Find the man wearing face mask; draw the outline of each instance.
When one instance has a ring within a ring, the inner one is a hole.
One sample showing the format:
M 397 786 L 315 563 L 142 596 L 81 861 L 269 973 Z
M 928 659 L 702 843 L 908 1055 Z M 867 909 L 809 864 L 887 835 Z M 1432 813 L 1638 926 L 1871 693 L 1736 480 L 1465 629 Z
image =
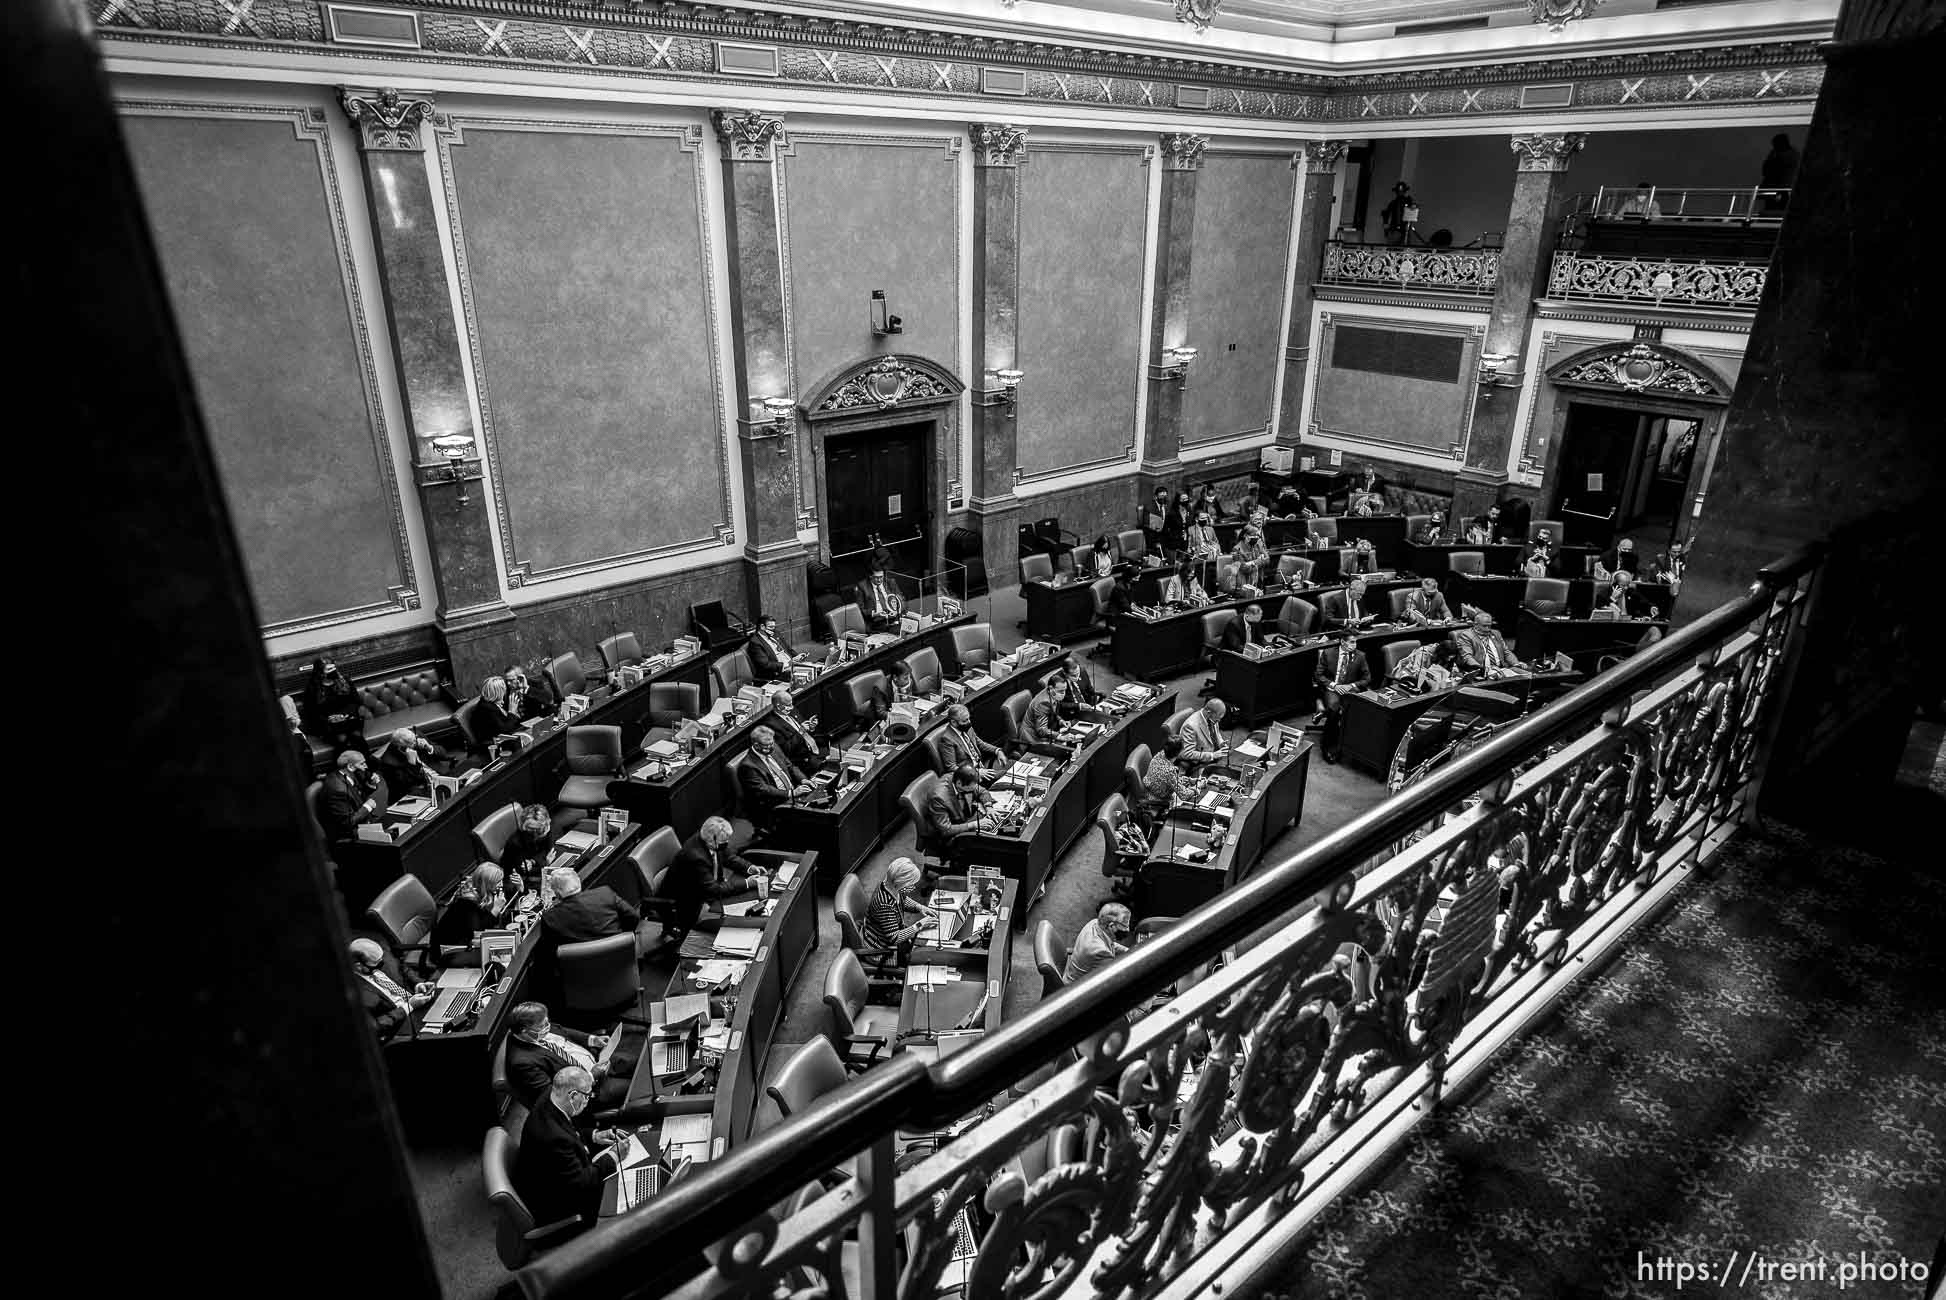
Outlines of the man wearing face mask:
M 964 705 L 954 704 L 949 709 L 947 727 L 940 733 L 937 744 L 942 759 L 949 773 L 963 765 L 973 765 L 983 778 L 990 779 L 1005 762 L 1000 747 L 985 740 L 973 730 L 970 712 Z
M 348 944 L 348 954 L 357 983 L 361 1003 L 372 1019 L 381 1042 L 388 1040 L 407 1024 L 413 1011 L 430 1003 L 437 994 L 435 982 L 421 982 L 408 989 L 402 974 L 377 941 L 360 937 Z
M 583 1227 L 593 1223 L 599 1214 L 603 1184 L 607 1174 L 619 1168 L 627 1150 L 627 1135 L 601 1130 L 592 1135 L 595 1151 L 577 1128 L 574 1120 L 587 1109 L 594 1094 L 595 1082 L 589 1070 L 570 1065 L 557 1071 L 546 1094 L 533 1106 L 524 1125 L 511 1172 L 513 1185 L 538 1225 L 579 1218 Z
M 746 814 L 759 834 L 768 834 L 775 827 L 775 810 L 795 795 L 803 795 L 808 789 L 804 774 L 778 749 L 775 734 L 768 726 L 759 726 L 752 732 L 750 749 L 738 767 L 747 805 Z
M 356 750 L 347 750 L 338 757 L 337 770 L 323 778 L 317 805 L 318 820 L 329 843 L 354 838 L 358 824 L 373 821 L 386 803 L 384 785 L 371 770 L 364 754 Z
M 545 804 L 534 803 L 525 806 L 521 812 L 518 827 L 502 851 L 500 863 L 508 872 L 518 875 L 530 886 L 537 886 L 541 875 L 553 853 L 554 839 L 551 814 Z
M 388 743 L 374 761 L 374 766 L 384 780 L 394 800 L 413 796 L 430 796 L 430 776 L 446 774 L 449 762 L 445 752 L 409 728 L 400 728 L 392 733 Z
M 503 709 L 518 722 L 543 717 L 551 714 L 556 706 L 544 689 L 537 689 L 529 680 L 523 668 L 517 664 L 510 666 L 504 675 L 507 691 Z

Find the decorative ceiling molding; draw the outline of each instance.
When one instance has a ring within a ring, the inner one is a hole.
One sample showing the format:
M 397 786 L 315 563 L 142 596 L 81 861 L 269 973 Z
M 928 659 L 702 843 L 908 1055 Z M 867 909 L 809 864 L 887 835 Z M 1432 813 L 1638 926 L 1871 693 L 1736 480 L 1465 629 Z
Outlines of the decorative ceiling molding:
M 734 161 L 773 162 L 775 145 L 783 129 L 783 119 L 779 116 L 723 109 L 711 111 L 711 121 L 723 148 L 724 156 Z
M 1214 22 L 1222 6 L 1223 0 L 1175 0 L 1175 14 L 1178 21 L 1189 25 L 1199 31 L 1207 30 Z
M 973 151 L 974 165 L 981 167 L 1012 167 L 1018 164 L 1025 149 L 1028 130 L 1018 125 L 999 123 L 970 123 L 968 129 Z
M 1528 9 L 1536 23 L 1544 23 L 1551 31 L 1561 31 L 1572 21 L 1588 17 L 1600 4 L 1602 0 L 1527 0 Z
M 1586 133 L 1565 133 L 1561 134 L 1525 134 L 1512 136 L 1509 147 L 1517 156 L 1517 172 L 1565 172 L 1573 155 L 1585 146 L 1587 137 Z
M 177 0 L 163 7 L 90 0 L 98 37 L 112 54 L 133 47 L 181 46 L 252 51 L 305 51 L 347 61 L 556 69 L 582 78 L 653 79 L 746 86 L 750 77 L 720 70 L 719 41 L 760 42 L 775 49 L 773 85 L 962 100 L 979 95 L 988 70 L 1017 71 L 1016 100 L 1151 115 L 1201 96 L 1209 111 L 1231 118 L 1368 128 L 1381 123 L 1516 117 L 1534 122 L 1560 112 L 1682 110 L 1689 114 L 1816 99 L 1825 66 L 1817 41 L 1803 40 L 1469 64 L 1441 68 L 1361 73 L 1292 71 L 794 14 L 732 9 L 666 0 L 636 10 L 549 0 L 436 0 L 397 9 L 417 19 L 418 49 L 375 49 L 331 40 L 317 0 L 254 0 L 258 36 L 233 24 L 218 0 Z M 1524 87 L 1572 83 L 1558 109 L 1522 105 Z
M 348 118 L 358 129 L 360 145 L 365 150 L 417 151 L 420 147 L 418 127 L 423 122 L 436 119 L 434 103 L 429 95 L 417 94 L 407 99 L 397 88 L 387 87 L 374 91 L 340 87 L 341 105 Z

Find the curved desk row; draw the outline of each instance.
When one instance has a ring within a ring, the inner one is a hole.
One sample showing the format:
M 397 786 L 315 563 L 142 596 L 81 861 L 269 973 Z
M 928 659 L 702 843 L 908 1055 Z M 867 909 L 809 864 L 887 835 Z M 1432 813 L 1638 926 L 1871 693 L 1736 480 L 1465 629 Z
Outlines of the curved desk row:
M 1317 692 L 1314 677 L 1321 648 L 1342 638 L 1315 636 L 1283 650 L 1271 651 L 1255 659 L 1235 651 L 1219 650 L 1216 656 L 1217 695 L 1250 725 L 1315 707 Z M 1353 638 L 1357 650 L 1365 655 L 1371 682 L 1384 682 L 1383 650 L 1387 646 L 1404 640 L 1422 644 L 1440 641 L 1466 625 L 1460 620 L 1439 624 L 1374 626 Z
M 1445 582 L 1448 601 L 1456 610 L 1462 601 L 1488 611 L 1502 632 L 1512 637 L 1518 630 L 1527 581 L 1526 577 L 1491 575 L 1449 575 Z M 1653 605 L 1664 618 L 1671 616 L 1676 597 L 1666 585 L 1638 582 L 1632 587 L 1631 608 L 1645 613 Z M 1587 619 L 1595 604 L 1598 583 L 1592 578 L 1567 579 L 1568 595 L 1566 612 L 1573 618 Z
M 1302 816 L 1312 745 L 1302 744 L 1285 749 L 1248 777 L 1248 792 L 1227 802 L 1231 816 L 1217 819 L 1208 810 L 1173 808 L 1154 836 L 1150 855 L 1138 870 L 1132 903 L 1134 917 L 1182 916 L 1246 878 L 1256 869 L 1270 845 Z M 1209 853 L 1210 826 L 1217 821 L 1227 822 L 1223 844 L 1204 862 L 1187 862 L 1182 854 Z
M 1111 651 L 1117 671 L 1138 680 L 1152 682 L 1191 671 L 1204 660 L 1203 615 L 1227 610 L 1240 611 L 1253 603 L 1262 607 L 1267 622 L 1274 622 L 1285 599 L 1294 595 L 1317 605 L 1324 593 L 1339 587 L 1314 583 L 1300 588 L 1273 588 L 1254 596 L 1226 598 L 1204 605 L 1168 611 L 1153 619 L 1132 613 L 1115 618 Z M 1361 611 L 1376 617 L 1390 616 L 1389 592 L 1416 584 L 1410 580 L 1374 580 L 1369 580 Z
M 922 933 L 907 964 L 901 998 L 897 1049 L 923 1055 L 930 1064 L 1002 1026 L 1007 986 L 1011 976 L 1013 916 L 1021 910 L 1017 883 L 1004 880 L 1000 902 L 993 913 L 975 913 L 964 927 L 973 933 L 973 939 L 954 943 L 939 942 L 938 933 Z M 944 881 L 928 901 L 937 903 L 943 893 L 961 904 L 960 916 L 965 916 L 965 891 L 955 887 L 959 882 Z M 951 971 L 951 978 L 927 980 L 923 971 Z M 985 943 L 977 943 L 977 927 L 992 921 Z

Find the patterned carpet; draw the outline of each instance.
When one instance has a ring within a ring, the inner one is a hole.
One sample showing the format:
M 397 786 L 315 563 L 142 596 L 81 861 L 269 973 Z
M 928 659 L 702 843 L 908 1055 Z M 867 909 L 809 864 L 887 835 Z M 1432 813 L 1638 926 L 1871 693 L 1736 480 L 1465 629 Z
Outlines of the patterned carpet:
M 1844 1295 L 1920 1297 L 1926 1289 L 1911 1273 L 1933 1262 L 1946 1213 L 1946 889 L 1934 862 L 1895 864 L 1779 829 L 1739 840 L 1606 970 L 1578 988 L 1549 1019 L 1505 1050 L 1485 1081 L 1442 1119 L 1423 1126 L 1385 1169 L 1322 1216 L 1294 1248 L 1278 1281 L 1287 1297 L 1666 1297 L 1676 1295 L 1679 1262 L 1708 1268 L 1708 1281 L 1690 1273 L 1683 1295 L 1738 1293 L 1769 1299 L 1840 1294 L 1841 1266 L 1905 1266 L 1907 1281 L 1849 1280 Z M 1811 1275 L 1787 1278 L 1783 1264 L 1810 1264 Z

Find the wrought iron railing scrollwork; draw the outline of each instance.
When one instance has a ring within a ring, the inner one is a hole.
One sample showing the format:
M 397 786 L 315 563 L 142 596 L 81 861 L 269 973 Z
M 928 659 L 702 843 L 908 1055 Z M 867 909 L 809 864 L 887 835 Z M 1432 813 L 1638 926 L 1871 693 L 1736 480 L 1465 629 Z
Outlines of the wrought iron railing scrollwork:
M 1679 258 L 1656 258 L 1560 251 L 1555 253 L 1546 296 L 1566 300 L 1595 300 L 1755 311 L 1767 280 L 1768 263 Z
M 1158 937 L 932 1068 L 899 1055 L 631 1212 L 548 1254 L 518 1275 L 529 1296 L 838 1296 L 930 1300 L 947 1271 L 971 1298 L 1083 1294 L 1111 1298 L 1200 1289 L 1293 1222 L 1347 1170 L 1379 1158 L 1416 1107 L 1423 1111 L 1502 1038 L 1551 1003 L 1572 959 L 1616 941 L 1678 874 L 1697 870 L 1747 816 L 1816 555 L 1773 566 L 1747 594 L 1630 658 L 1284 862 L 1261 871 Z M 939 1146 L 895 1164 L 893 1133 L 944 1127 Z M 671 1275 L 687 1251 L 713 1242 L 700 1275 Z M 953 1259 L 963 1227 L 977 1240 L 970 1259 Z
M 1334 241 L 1326 243 L 1320 273 L 1320 282 L 1448 292 L 1492 296 L 1498 281 L 1501 252 L 1496 248 L 1464 249 L 1359 244 Z

